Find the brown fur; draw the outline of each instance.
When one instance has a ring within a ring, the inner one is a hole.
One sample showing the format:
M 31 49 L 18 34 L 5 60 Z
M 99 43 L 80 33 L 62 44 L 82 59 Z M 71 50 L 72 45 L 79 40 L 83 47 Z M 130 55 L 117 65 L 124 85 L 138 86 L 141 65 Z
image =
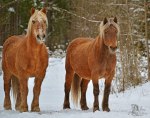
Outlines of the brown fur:
M 84 38 L 78 38 L 73 40 L 69 45 L 67 49 L 66 60 L 66 73 L 65 90 L 64 109 L 66 108 L 70 108 L 69 98 L 69 94 L 71 86 L 72 81 L 77 78 L 73 78 L 75 72 L 80 78 L 83 78 L 88 80 L 88 81 L 84 81 L 81 83 L 85 86 L 80 86 L 86 88 L 81 88 L 81 90 L 84 90 L 84 94 L 83 92 L 81 98 L 81 108 L 84 110 L 88 109 L 86 102 L 83 101 L 86 100 L 85 96 L 87 88 L 87 87 L 89 80 L 93 80 L 92 81 L 93 85 L 94 101 L 93 107 L 93 111 L 99 110 L 99 103 L 98 98 L 99 92 L 98 79 L 104 77 L 106 82 L 104 82 L 109 84 L 110 85 L 104 88 L 109 89 L 110 89 L 111 82 L 113 78 L 115 72 L 116 60 L 116 55 L 115 51 L 117 47 L 117 36 L 119 31 L 119 27 L 117 23 L 117 19 L 116 18 L 107 20 L 106 17 L 102 23 L 101 22 L 100 29 L 100 37 L 99 35 L 96 39 Z M 107 103 L 103 103 L 103 110 L 105 111 L 109 111 L 108 104 L 109 90 L 105 90 L 108 94 L 104 94 L 104 98 L 108 100 L 102 100 Z M 72 96 L 76 102 L 78 98 L 76 95 L 78 94 L 72 94 Z M 73 89 L 77 89 L 73 91 L 78 91 L 78 88 Z
M 40 111 L 39 104 L 39 97 L 41 89 L 41 85 L 44 78 L 45 77 L 46 69 L 48 65 L 48 55 L 47 50 L 45 44 L 38 41 L 37 39 L 37 35 L 41 36 L 38 31 L 40 30 L 38 30 L 42 25 L 43 30 L 42 35 L 45 35 L 47 24 L 45 24 L 45 19 L 47 22 L 47 18 L 45 13 L 45 9 L 40 10 L 40 11 L 32 9 L 32 15 L 29 21 L 28 30 L 28 31 L 27 35 L 13 36 L 9 37 L 5 42 L 3 46 L 2 67 L 4 74 L 4 89 L 5 93 L 4 106 L 5 109 L 11 109 L 10 92 L 11 85 L 11 81 L 12 81 L 12 85 L 14 97 L 16 98 L 16 110 L 18 110 L 22 112 L 28 111 L 27 99 L 28 91 L 28 78 L 31 77 L 35 77 L 34 96 L 32 103 L 31 110 L 34 111 Z M 38 19 L 38 15 L 39 15 L 41 19 L 40 23 L 37 19 Z

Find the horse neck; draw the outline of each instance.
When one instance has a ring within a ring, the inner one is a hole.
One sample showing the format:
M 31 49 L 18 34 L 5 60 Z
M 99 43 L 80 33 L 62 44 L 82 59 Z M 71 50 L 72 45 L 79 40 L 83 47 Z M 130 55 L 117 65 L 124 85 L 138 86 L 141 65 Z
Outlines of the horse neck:
M 38 45 L 36 39 L 36 37 L 32 35 L 26 35 L 26 41 L 25 39 L 26 43 L 27 52 L 31 54 L 32 53 L 33 54 L 37 49 Z
M 37 44 L 36 38 L 32 33 L 26 36 L 27 38 L 27 39 L 26 42 L 27 40 L 27 45 L 30 47 L 35 47 Z
M 98 60 L 102 59 L 103 61 L 103 59 L 106 60 L 110 54 L 108 47 L 104 44 L 104 39 L 101 39 L 100 36 L 98 36 L 95 41 L 94 44 L 95 49 L 94 47 L 95 56 L 99 59 Z

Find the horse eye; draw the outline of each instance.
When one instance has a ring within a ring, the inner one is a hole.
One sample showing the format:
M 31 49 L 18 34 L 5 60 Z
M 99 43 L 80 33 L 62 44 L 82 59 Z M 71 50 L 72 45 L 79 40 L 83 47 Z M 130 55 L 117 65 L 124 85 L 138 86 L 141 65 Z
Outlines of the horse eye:
M 117 29 L 116 31 L 115 29 L 115 33 L 118 33 Z
M 46 24 L 46 20 L 44 20 L 45 25 Z
M 109 31 L 107 30 L 104 32 L 107 33 Z
M 35 22 L 35 20 L 32 20 L 33 25 Z

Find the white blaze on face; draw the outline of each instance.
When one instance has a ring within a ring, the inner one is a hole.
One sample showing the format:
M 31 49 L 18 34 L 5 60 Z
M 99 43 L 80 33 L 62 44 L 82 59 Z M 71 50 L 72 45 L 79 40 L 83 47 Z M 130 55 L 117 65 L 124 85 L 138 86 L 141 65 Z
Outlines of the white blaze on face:
M 109 45 L 108 49 L 109 47 L 109 51 L 111 54 L 115 54 L 115 50 L 114 52 L 110 47 Z
M 38 30 L 40 38 L 42 38 L 42 34 L 43 36 L 42 32 L 42 28 L 41 27 L 38 29 L 39 31 Z
M 43 17 L 39 15 L 37 19 L 40 24 L 38 31 L 39 38 L 38 39 L 39 42 L 42 43 L 45 41 L 45 38 L 43 38 L 43 34 L 44 36 L 43 31 L 41 24 L 43 20 L 42 18 Z
M 34 35 L 37 36 L 37 32 L 38 31 L 34 30 Z
M 42 37 L 42 33 L 43 35 L 42 30 L 42 28 L 40 24 L 39 31 L 38 30 L 40 37 Z M 42 22 L 42 17 L 40 15 L 38 18 L 39 23 L 41 24 Z

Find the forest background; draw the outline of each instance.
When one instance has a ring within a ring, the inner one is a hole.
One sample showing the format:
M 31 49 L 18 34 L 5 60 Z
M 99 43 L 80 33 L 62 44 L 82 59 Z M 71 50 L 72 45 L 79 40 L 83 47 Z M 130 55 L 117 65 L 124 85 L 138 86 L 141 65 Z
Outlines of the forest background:
M 94 38 L 99 35 L 99 25 L 102 20 L 106 17 L 108 18 L 117 16 L 118 20 L 118 23 L 120 27 L 120 35 L 118 41 L 117 59 L 118 59 L 116 71 L 115 82 L 118 88 L 117 91 L 123 91 L 127 88 L 141 84 L 142 84 L 150 80 L 150 0 L 0 0 L 0 43 L 1 49 L 4 42 L 9 36 L 14 35 L 25 34 L 28 22 L 30 15 L 30 8 L 34 7 L 39 9 L 43 7 L 47 7 L 47 15 L 49 24 L 47 33 L 48 33 L 47 37 L 46 44 L 49 49 L 50 56 L 59 57 L 65 57 L 65 51 L 70 41 L 78 37 L 90 37 Z

